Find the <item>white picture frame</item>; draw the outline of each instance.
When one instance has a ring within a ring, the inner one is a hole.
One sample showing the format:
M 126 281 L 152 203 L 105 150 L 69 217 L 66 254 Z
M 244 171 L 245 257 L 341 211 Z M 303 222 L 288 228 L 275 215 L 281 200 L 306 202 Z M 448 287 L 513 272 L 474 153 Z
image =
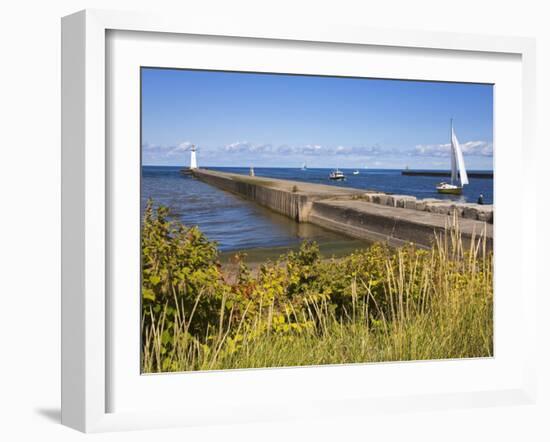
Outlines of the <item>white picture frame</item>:
M 324 400 L 318 399 L 310 407 L 298 406 L 284 408 L 276 404 L 270 407 L 264 404 L 236 402 L 235 406 L 240 412 L 238 417 L 230 412 L 207 415 L 198 407 L 194 413 L 183 408 L 122 411 L 111 411 L 108 397 L 113 386 L 110 381 L 110 364 L 113 358 L 108 338 L 112 320 L 107 290 L 109 283 L 109 246 L 114 230 L 110 229 L 112 213 L 106 122 L 109 116 L 106 75 L 108 53 L 106 38 L 107 32 L 152 32 L 164 35 L 186 35 L 283 41 L 289 44 L 302 42 L 386 48 L 421 49 L 472 53 L 481 58 L 485 54 L 507 54 L 519 57 L 521 65 L 521 122 L 521 147 L 519 155 L 524 173 L 528 173 L 535 160 L 534 116 L 535 108 L 535 45 L 533 39 L 408 31 L 394 31 L 308 24 L 299 28 L 278 23 L 268 27 L 253 23 L 223 23 L 111 11 L 87 10 L 63 18 L 62 25 L 62 363 L 62 423 L 85 432 L 207 424 L 219 422 L 241 422 L 334 415 L 336 403 L 337 414 L 363 414 L 382 409 L 387 411 L 480 406 L 533 402 L 536 392 L 535 373 L 534 322 L 522 323 L 523 352 L 518 358 L 522 376 L 498 388 L 477 388 L 458 392 L 443 387 L 425 394 L 391 394 L 374 398 L 360 392 L 352 397 L 336 393 Z M 534 269 L 529 266 L 527 256 L 536 256 L 536 192 L 519 189 L 522 207 L 517 241 L 521 264 L 521 304 L 523 318 L 535 318 L 536 292 Z M 253 377 L 272 378 L 277 385 L 276 372 L 300 373 L 300 371 L 301 370 L 241 371 L 236 375 L 244 382 Z M 364 367 L 356 365 L 343 369 L 357 377 Z M 496 327 L 511 327 L 497 322 Z M 325 370 L 320 368 L 307 368 L 303 370 Z

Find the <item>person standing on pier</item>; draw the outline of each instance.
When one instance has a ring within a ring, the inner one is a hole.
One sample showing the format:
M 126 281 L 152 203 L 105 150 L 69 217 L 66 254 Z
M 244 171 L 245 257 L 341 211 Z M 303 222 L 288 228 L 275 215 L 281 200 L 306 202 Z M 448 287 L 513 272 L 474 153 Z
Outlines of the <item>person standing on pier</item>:
M 482 205 L 484 204 L 483 198 L 484 198 L 483 194 L 481 192 L 478 198 L 477 203 L 477 204 Z

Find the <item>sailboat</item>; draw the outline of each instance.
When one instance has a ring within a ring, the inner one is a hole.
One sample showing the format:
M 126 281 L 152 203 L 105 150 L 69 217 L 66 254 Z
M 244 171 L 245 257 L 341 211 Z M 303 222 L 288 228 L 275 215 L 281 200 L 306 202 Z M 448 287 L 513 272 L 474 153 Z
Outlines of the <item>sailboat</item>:
M 451 120 L 451 183 L 441 182 L 436 187 L 438 193 L 458 195 L 462 194 L 463 187 L 469 183 L 462 151 L 460 144 L 455 134 L 452 119 Z
M 307 166 L 306 162 L 304 162 L 301 168 L 302 171 L 306 171 L 307 170 Z

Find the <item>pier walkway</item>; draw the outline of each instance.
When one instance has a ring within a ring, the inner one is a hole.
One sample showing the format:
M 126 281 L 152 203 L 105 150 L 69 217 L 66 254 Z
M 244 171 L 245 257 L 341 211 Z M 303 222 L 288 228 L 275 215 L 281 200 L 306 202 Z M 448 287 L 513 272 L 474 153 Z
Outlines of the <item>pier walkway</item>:
M 444 231 L 451 221 L 451 215 L 456 215 L 463 238 L 467 240 L 485 231 L 488 241 L 488 246 L 492 246 L 493 230 L 493 206 L 453 202 L 439 199 L 429 199 L 419 200 L 411 196 L 386 194 L 374 191 L 294 181 L 249 176 L 203 169 L 194 169 L 193 174 L 197 179 L 221 189 L 241 196 L 299 222 L 307 222 L 357 238 L 386 242 L 393 246 L 397 246 L 411 242 L 424 247 L 430 246 L 434 239 L 435 233 Z

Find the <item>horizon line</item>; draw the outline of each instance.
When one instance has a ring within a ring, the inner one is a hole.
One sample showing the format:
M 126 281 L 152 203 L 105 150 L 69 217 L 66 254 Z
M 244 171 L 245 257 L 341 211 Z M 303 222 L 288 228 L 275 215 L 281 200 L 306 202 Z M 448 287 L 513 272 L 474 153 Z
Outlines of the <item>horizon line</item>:
M 421 171 L 446 171 L 451 169 L 443 168 L 402 168 L 380 167 L 370 167 L 366 168 L 362 167 L 338 167 L 338 169 L 363 170 L 398 170 Z M 286 166 L 227 166 L 207 165 L 203 168 L 241 168 L 248 169 L 252 167 L 256 169 L 291 169 L 302 170 L 299 166 L 294 167 Z M 141 167 L 175 167 L 188 170 L 189 166 L 183 165 L 155 164 L 142 164 Z M 486 171 L 490 171 L 494 172 L 494 167 L 489 169 L 468 169 L 468 172 Z M 333 167 L 307 167 L 307 169 L 336 169 Z

